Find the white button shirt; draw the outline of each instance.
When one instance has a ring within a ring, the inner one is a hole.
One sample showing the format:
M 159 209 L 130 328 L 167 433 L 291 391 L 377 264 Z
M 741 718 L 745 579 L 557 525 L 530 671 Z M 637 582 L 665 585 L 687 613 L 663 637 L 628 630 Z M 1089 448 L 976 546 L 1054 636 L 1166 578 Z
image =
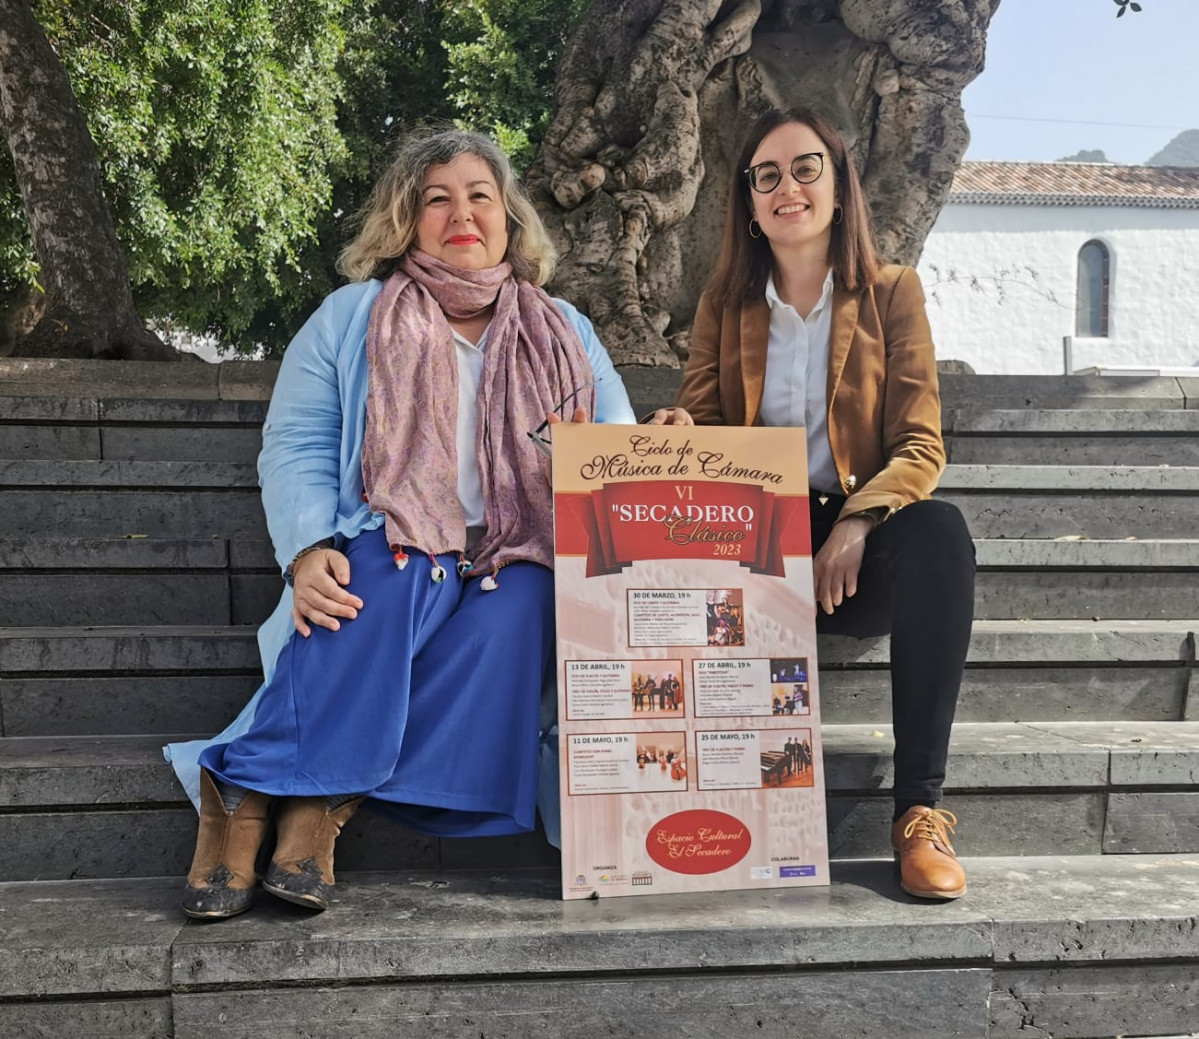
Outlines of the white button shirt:
M 484 364 L 484 350 L 490 326 L 488 325 L 475 345 L 452 328 L 458 364 L 458 407 L 457 418 L 458 496 L 465 515 L 465 524 L 468 528 L 482 527 L 484 523 L 484 500 L 476 444 L 478 417 L 478 391 Z
M 844 493 L 833 459 L 827 425 L 827 382 L 832 313 L 833 274 L 830 268 L 819 300 L 807 318 L 801 318 L 795 308 L 780 299 L 771 274 L 766 284 L 765 297 L 770 309 L 768 348 L 760 413 L 765 426 L 805 427 L 808 446 L 809 486 L 815 490 L 838 494 Z

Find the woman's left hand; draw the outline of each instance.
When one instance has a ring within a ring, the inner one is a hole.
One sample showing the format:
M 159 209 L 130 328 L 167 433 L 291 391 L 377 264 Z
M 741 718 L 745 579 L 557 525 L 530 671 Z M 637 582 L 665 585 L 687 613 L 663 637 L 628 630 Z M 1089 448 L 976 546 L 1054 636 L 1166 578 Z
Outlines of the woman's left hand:
M 675 407 L 657 409 L 653 414 L 644 420 L 644 424 L 657 425 L 671 425 L 694 426 L 694 421 L 689 412 L 682 408 Z
M 816 603 L 829 615 L 848 598 L 856 593 L 858 576 L 863 558 L 865 541 L 873 526 L 869 519 L 850 517 L 834 524 L 829 536 L 813 560 Z

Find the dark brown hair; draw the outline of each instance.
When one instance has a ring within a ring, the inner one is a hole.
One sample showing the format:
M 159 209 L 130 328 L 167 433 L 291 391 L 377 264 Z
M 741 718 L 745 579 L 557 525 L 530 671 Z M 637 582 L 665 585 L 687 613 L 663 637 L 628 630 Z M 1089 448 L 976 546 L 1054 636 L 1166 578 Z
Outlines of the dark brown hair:
M 878 265 L 869 212 L 853 161 L 837 128 L 816 113 L 800 108 L 767 110 L 751 128 L 740 151 L 730 189 L 725 230 L 717 266 L 707 287 L 718 303 L 725 307 L 762 296 L 774 262 L 766 236 L 755 238 L 748 233 L 752 212 L 749 185 L 743 173 L 763 139 L 773 130 L 789 123 L 801 123 L 815 132 L 825 144 L 835 178 L 835 196 L 842 211 L 842 220 L 831 227 L 829 254 L 835 285 L 854 291 L 872 284 L 876 276 Z

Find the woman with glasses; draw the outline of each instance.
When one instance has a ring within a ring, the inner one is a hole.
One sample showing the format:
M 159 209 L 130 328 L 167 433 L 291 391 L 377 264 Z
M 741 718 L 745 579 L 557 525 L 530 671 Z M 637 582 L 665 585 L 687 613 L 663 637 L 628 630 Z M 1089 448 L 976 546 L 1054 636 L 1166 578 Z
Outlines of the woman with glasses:
M 290 589 L 258 635 L 267 682 L 235 722 L 213 741 L 172 745 L 166 752 L 201 814 L 198 841 L 182 904 L 187 916 L 220 919 L 249 909 L 256 885 L 255 859 L 266 832 L 268 803 L 277 798 L 277 850 L 262 881 L 265 891 L 301 906 L 326 909 L 333 888 L 333 841 L 364 798 L 420 833 L 441 836 L 491 836 L 532 830 L 537 799 L 541 692 L 554 658 L 552 500 L 540 441 L 555 420 L 635 421 L 625 391 L 589 322 L 568 304 L 543 292 L 555 259 L 549 238 L 497 145 L 482 136 L 454 131 L 410 138 L 378 182 L 338 266 L 352 281 L 327 298 L 287 349 L 265 423 L 259 469 L 268 528 Z
M 919 279 L 912 268 L 877 264 L 865 199 L 851 159 L 836 128 L 811 112 L 774 110 L 752 128 L 740 155 L 718 266 L 698 305 L 686 369 L 674 411 L 664 410 L 657 418 L 679 420 L 681 408 L 699 424 L 803 426 L 807 434 L 817 631 L 861 637 L 891 634 L 891 668 L 895 756 L 891 838 L 904 889 L 915 896 L 950 900 L 964 893 L 967 881 L 950 842 L 955 816 L 936 807 L 942 792 L 950 732 L 972 625 L 974 560 L 971 539 L 958 509 L 929 498 L 945 462 L 934 352 Z

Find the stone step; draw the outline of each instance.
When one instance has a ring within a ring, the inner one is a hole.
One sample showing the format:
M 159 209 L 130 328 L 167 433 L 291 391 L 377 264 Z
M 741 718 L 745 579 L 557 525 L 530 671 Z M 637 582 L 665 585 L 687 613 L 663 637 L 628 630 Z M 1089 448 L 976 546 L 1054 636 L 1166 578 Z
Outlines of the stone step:
M 1199 467 L 1165 466 L 1098 466 L 960 465 L 947 466 L 934 497 L 950 501 L 961 509 L 971 532 L 975 538 L 1042 539 L 1082 535 L 1094 539 L 1183 539 L 1195 536 L 1194 516 L 1199 515 Z
M 0 487 L 9 488 L 34 487 L 84 489 L 98 491 L 111 489 L 174 488 L 202 490 L 251 489 L 258 487 L 254 463 L 222 461 L 28 460 L 0 459 Z
M 260 449 L 267 402 L 258 400 L 183 400 L 0 396 L 0 458 L 20 459 L 254 461 Z M 1147 465 L 1152 464 L 1199 465 L 1199 410 L 1089 409 L 1001 409 L 945 407 L 943 425 L 951 463 Z
M 1136 410 L 1140 411 L 1177 410 L 1193 410 L 1199 407 L 1199 380 L 1185 377 L 1136 377 L 1005 375 L 940 375 L 939 380 L 943 408 L 953 411 L 961 409 L 982 410 Z
M 1075 410 L 1185 410 L 1199 408 L 1199 380 L 1185 377 L 1148 377 L 1125 378 L 1093 376 L 961 375 L 941 374 L 939 380 L 943 410 L 948 413 L 961 409 L 1005 410 L 1028 409 Z M 629 367 L 620 371 L 636 413 L 640 415 L 674 400 L 681 378 L 681 370 Z M 3 371 L 0 367 L 0 393 L 4 391 Z
M 268 543 L 255 540 L 140 538 L 0 538 L 0 615 L 21 619 L 23 625 L 260 624 L 276 606 L 283 587 Z M 1199 608 L 1199 540 L 1057 541 L 982 539 L 975 543 L 979 569 L 975 614 L 980 619 L 1123 617 L 1127 619 L 1167 619 Z
M 270 541 L 259 539 L 114 537 L 110 538 L 44 536 L 0 538 L 0 569 L 7 571 L 31 570 L 78 571 L 113 569 L 140 570 L 175 569 L 184 570 L 225 569 L 278 571 Z M 1189 570 L 1199 567 L 1199 539 L 1096 539 L 1069 536 L 1052 539 L 975 539 L 976 559 L 980 569 L 1097 570 Z
M 949 464 L 1066 465 L 1123 466 L 1151 465 L 1199 466 L 1199 441 L 1195 433 L 1184 436 L 1159 436 L 1141 435 L 1122 437 L 1072 436 L 1048 437 L 1009 437 L 993 435 L 981 437 L 946 436 L 945 443 Z
M 49 674 L 96 673 L 103 675 L 135 673 L 210 673 L 258 669 L 259 663 L 254 629 L 239 627 L 161 625 L 150 627 L 126 626 L 69 628 L 57 627 L 0 627 L 0 678 L 6 680 L 24 674 L 43 676 Z
M 1073 436 L 1084 435 L 1129 437 L 1167 435 L 1181 438 L 1199 433 L 1199 408 L 1191 410 L 1081 409 L 1056 409 L 1036 408 L 998 409 L 973 406 L 946 410 L 943 431 L 948 434 L 965 437 L 1010 436 Z
M 261 680 L 256 659 L 245 673 L 126 672 L 117 678 L 97 674 L 5 677 L 0 682 L 3 734 L 9 736 L 80 736 L 130 733 L 167 734 L 180 731 L 204 733 L 219 731 L 251 696 Z M 1187 715 L 1188 684 L 1195 681 L 1192 668 L 1177 663 L 1132 665 L 967 667 L 956 714 L 960 722 L 1086 720 L 1174 721 Z M 821 677 L 824 719 L 830 723 L 886 723 L 890 712 L 890 679 L 884 668 L 835 670 L 827 665 Z M 1199 716 L 1199 690 L 1190 701 L 1190 716 Z
M 25 396 L 229 400 L 267 400 L 279 368 L 279 361 L 232 360 L 216 364 L 190 363 L 168 366 L 157 362 L 124 362 L 64 359 L 0 358 L 0 395 Z M 949 408 L 985 405 L 992 408 L 1053 408 L 1100 409 L 1107 408 L 1175 409 L 1199 407 L 1199 380 L 1179 376 L 1113 377 L 1090 375 L 968 375 L 942 374 L 939 378 L 942 399 Z M 647 396 L 647 409 L 672 401 L 682 370 L 631 366 L 621 372 L 632 397 Z
M 950 463 L 1082 465 L 1199 465 L 1199 410 L 988 410 L 973 408 L 946 412 L 944 419 L 946 446 Z
M 1066 536 L 1052 539 L 975 539 L 976 563 L 981 570 L 1023 570 L 1046 571 L 1103 570 L 1126 571 L 1132 570 L 1181 571 L 1199 569 L 1199 538 L 1165 539 L 1096 539 Z
M 0 460 L 0 537 L 28 536 L 50 530 L 61 536 L 117 536 L 266 538 L 253 464 L 230 462 L 164 462 Z M 1194 517 L 1199 506 L 1199 467 L 954 465 L 947 467 L 936 495 L 960 506 L 974 536 L 982 538 L 1048 538 L 1083 535 L 1093 538 L 1187 538 L 1195 535 Z
M 1169 466 L 1001 465 L 956 465 L 946 467 L 938 487 L 946 490 L 975 492 L 1012 491 L 1057 491 L 1067 495 L 1087 492 L 1153 494 L 1185 496 L 1199 493 L 1199 467 Z
M 279 366 L 279 361 L 239 361 L 216 364 L 188 362 L 177 364 L 164 364 L 160 362 L 24 358 L 0 358 L 0 395 L 14 397 L 71 397 L 84 399 L 217 400 L 268 400 Z
M 262 681 L 254 628 L 245 626 L 160 626 L 150 627 L 80 627 L 0 628 L 0 734 L 8 736 L 96 735 L 219 731 L 240 709 Z
M 175 460 L 254 462 L 261 447 L 261 429 L 266 413 L 266 401 L 99 399 L 0 396 L 0 458 L 18 459 Z
M 0 611 L 4 617 L 20 617 L 25 626 L 106 624 L 111 625 L 259 624 L 274 610 L 283 586 L 267 542 L 217 539 L 181 539 L 140 537 L 115 539 L 91 538 L 0 538 Z
M 983 621 L 974 624 L 957 714 L 958 721 L 988 721 L 1123 720 L 1149 721 L 1199 718 L 1199 674 L 1195 650 L 1196 620 L 1087 622 L 1078 620 Z M 823 718 L 826 723 L 880 722 L 890 718 L 889 639 L 861 640 L 829 636 L 818 640 Z
M 265 540 L 267 536 L 254 464 L 246 462 L 116 461 L 56 461 L 0 460 L 0 537 L 24 537 L 52 530 L 56 536 L 115 537 L 134 535 L 169 538 L 205 538 L 213 536 Z
M 162 627 L 0 628 L 0 723 L 6 736 L 55 736 L 217 731 L 232 717 L 258 684 L 259 660 L 254 630 L 247 627 Z M 1089 720 L 1166 721 L 1199 717 L 1199 682 L 1193 635 L 1199 621 L 1141 622 L 1029 621 L 978 621 L 974 628 L 957 715 L 962 722 Z M 830 723 L 883 723 L 890 717 L 889 641 L 821 637 L 819 644 L 823 718 Z
M 1165 621 L 1130 621 L 1091 622 L 1074 620 L 1010 621 L 979 621 L 974 624 L 966 665 L 991 666 L 1013 663 L 1027 664 L 1148 663 L 1164 664 L 1168 661 L 1194 664 L 1194 631 L 1199 629 L 1199 620 L 1176 619 Z M 862 640 L 832 636 L 820 638 L 819 648 L 821 668 L 880 666 L 889 663 L 889 638 Z
M 46 677 L 4 677 L 0 682 L 3 736 L 76 736 L 128 734 L 211 733 L 219 731 L 236 715 L 262 682 L 256 653 L 244 672 L 178 673 L 172 670 L 125 672 L 113 677 L 93 674 Z M 1141 692 L 1141 697 L 1155 709 L 1154 717 L 1180 717 L 1181 706 L 1169 692 Z M 1128 687 L 1136 687 L 1136 675 L 1129 675 Z M 1125 692 L 1123 681 L 1117 679 L 1118 692 Z M 1140 716 L 1134 711 L 1124 711 L 1122 716 Z
M 0 489 L 40 488 L 132 491 L 147 488 L 206 490 L 253 490 L 257 488 L 256 466 L 251 462 L 214 461 L 34 460 L 0 458 Z M 956 464 L 947 467 L 941 477 L 939 488 L 962 492 L 1025 491 L 1059 491 L 1072 494 L 1089 492 L 1188 495 L 1199 493 L 1199 467 L 1150 465 L 1032 465 Z
M 1121 723 L 957 724 L 951 743 L 945 806 L 961 816 L 959 838 L 978 854 L 1199 853 L 1199 722 Z M 0 880 L 63 879 L 68 877 L 148 875 L 186 870 L 195 818 L 161 752 L 162 738 L 151 736 L 98 737 L 9 738 L 0 740 Z M 857 725 L 824 727 L 825 780 L 829 798 L 830 849 L 835 858 L 858 858 L 885 855 L 893 743 L 883 729 Z M 382 868 L 458 852 L 452 841 L 427 841 L 364 815 L 339 843 L 351 868 Z M 493 841 L 492 860 L 513 866 L 552 855 L 547 845 Z M 148 827 L 155 837 L 131 839 Z
M 990 620 L 1015 620 L 1033 618 L 1085 619 L 1114 618 L 1163 620 L 1199 612 L 1199 542 L 1193 539 L 1111 540 L 978 539 L 975 544 L 978 570 L 976 581 L 976 618 Z
M 257 488 L 223 490 L 139 489 L 97 493 L 91 490 L 53 488 L 0 490 L 0 537 L 23 537 L 39 531 L 52 531 L 59 535 L 89 537 L 119 537 L 129 535 L 194 538 L 219 537 L 265 539 L 267 532 Z
M 834 862 L 830 887 L 561 902 L 556 872 L 423 871 L 341 872 L 332 910 L 315 916 L 262 894 L 249 915 L 208 927 L 185 922 L 178 910 L 179 878 L 0 885 L 0 1033 L 13 1036 L 150 1035 L 180 1039 L 293 1039 L 298 1035 L 384 1039 L 408 1035 L 439 1039 L 521 1039 L 534 1034 L 576 1039 L 668 1033 L 720 1039 L 732 1034 L 891 1037 L 895 1039 L 1023 1039 L 1031 1033 L 1063 1039 L 1191 1033 L 1199 1027 L 1195 998 L 1199 857 L 1128 855 L 964 859 L 971 891 L 948 904 L 923 904 L 900 893 L 890 861 Z
M 1041 723 L 960 723 L 955 725 L 950 754 L 950 790 L 978 790 L 1130 788 L 1178 788 L 1199 784 L 1199 722 L 1045 722 Z M 122 735 L 103 737 L 33 737 L 0 739 L 0 808 L 8 809 L 181 802 L 183 794 L 160 752 L 165 737 L 150 735 Z M 885 731 L 868 725 L 825 725 L 825 779 L 829 792 L 867 794 L 890 787 L 892 742 Z

